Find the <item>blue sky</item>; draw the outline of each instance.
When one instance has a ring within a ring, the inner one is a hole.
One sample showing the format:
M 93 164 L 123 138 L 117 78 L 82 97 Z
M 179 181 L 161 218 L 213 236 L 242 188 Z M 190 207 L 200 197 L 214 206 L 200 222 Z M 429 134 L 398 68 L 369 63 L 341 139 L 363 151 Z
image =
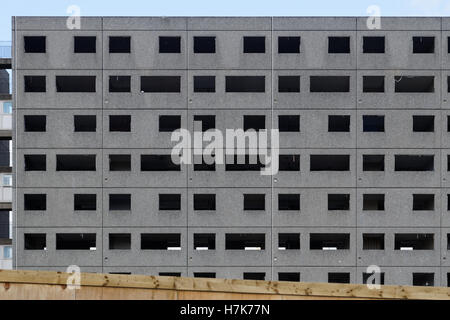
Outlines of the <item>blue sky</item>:
M 0 12 L 0 40 L 11 40 L 10 26 L 11 16 L 66 16 L 67 6 L 76 5 L 80 7 L 82 16 L 262 16 L 367 16 L 366 10 L 371 4 L 380 6 L 382 16 L 450 16 L 450 0 L 126 0 L 103 1 L 95 0 L 12 0 L 3 0 Z

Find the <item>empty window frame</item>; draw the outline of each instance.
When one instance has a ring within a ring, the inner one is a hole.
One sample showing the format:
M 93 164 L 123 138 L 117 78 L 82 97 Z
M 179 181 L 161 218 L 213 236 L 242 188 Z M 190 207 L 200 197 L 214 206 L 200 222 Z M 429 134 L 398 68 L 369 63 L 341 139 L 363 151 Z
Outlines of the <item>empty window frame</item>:
M 278 210 L 281 211 L 300 211 L 300 194 L 278 194 Z
M 385 92 L 385 77 L 383 76 L 363 76 L 363 92 L 366 93 L 381 93 Z
M 56 155 L 56 171 L 96 171 L 96 155 L 73 154 L 71 155 Z
M 194 92 L 205 93 L 211 93 L 215 92 L 215 76 L 195 76 L 193 77 L 194 83 Z
M 194 129 L 195 127 L 195 122 L 201 122 L 201 131 L 204 132 L 210 129 L 215 129 L 216 126 L 215 121 L 215 115 L 194 115 L 193 119 L 194 121 Z
M 298 36 L 279 36 L 278 39 L 278 53 L 284 54 L 285 53 L 297 54 L 300 53 L 301 38 Z
M 131 37 L 129 36 L 110 36 L 109 39 L 109 52 L 112 53 L 130 53 L 131 51 Z
M 350 273 L 344 272 L 331 272 L 329 273 L 328 274 L 328 283 L 334 283 L 345 284 L 349 284 L 350 282 Z
M 176 130 L 181 128 L 181 116 L 177 115 L 160 115 L 159 118 L 159 132 L 172 132 Z
M 181 235 L 176 233 L 142 233 L 141 236 L 141 250 L 181 250 Z
M 278 250 L 300 250 L 300 234 L 298 233 L 279 233 L 278 236 Z
M 131 194 L 109 194 L 109 211 L 130 211 L 131 209 Z
M 256 155 L 252 155 L 246 154 L 244 155 L 234 155 L 233 157 L 229 156 L 226 156 L 225 171 L 259 171 L 266 166 L 261 162 L 260 156 Z
M 363 194 L 363 210 L 366 211 L 384 211 L 385 209 L 385 195 L 383 194 Z
M 331 211 L 346 210 L 350 210 L 350 194 L 328 194 L 328 210 Z
M 146 93 L 179 93 L 181 90 L 180 84 L 181 82 L 181 76 L 141 76 L 141 92 Z
M 384 132 L 385 130 L 385 116 L 383 115 L 363 115 L 363 132 Z
M 24 115 L 24 128 L 25 132 L 45 132 L 46 130 L 46 116 L 44 115 Z
M 243 39 L 243 52 L 246 53 L 265 53 L 265 37 L 263 36 L 244 36 Z
M 74 115 L 74 132 L 95 132 L 96 130 L 96 115 Z
M 244 201 L 244 211 L 251 210 L 265 210 L 265 194 L 245 194 L 243 195 Z
M 328 37 L 328 53 L 335 54 L 346 54 L 350 53 L 350 37 L 346 36 L 341 36 L 337 37 L 333 36 L 334 37 Z
M 181 210 L 181 194 L 159 194 L 159 210 L 164 211 L 177 210 L 177 211 Z
M 265 250 L 265 234 L 253 233 L 248 234 L 244 233 L 226 233 L 225 236 L 225 250 Z
M 215 250 L 216 248 L 215 238 L 215 234 L 213 233 L 194 233 L 193 238 L 194 236 L 194 250 Z
M 29 234 L 31 233 L 25 233 L 24 236 L 24 249 L 27 250 L 46 250 L 46 234 L 44 233 L 35 233 Z
M 294 154 L 290 155 L 279 155 L 279 171 L 300 171 L 300 155 L 298 154 Z
M 96 194 L 74 194 L 74 211 L 94 211 L 97 209 L 96 202 Z
M 434 250 L 434 234 L 430 234 L 408 233 L 401 233 L 399 234 L 395 234 L 395 245 L 394 250 Z
M 385 156 L 383 155 L 363 155 L 363 171 L 384 171 L 385 167 L 385 159 L 384 161 Z
M 413 273 L 412 275 L 413 279 L 412 284 L 414 286 L 434 286 L 434 273 Z
M 413 39 L 413 53 L 416 54 L 430 54 L 434 53 L 435 49 L 435 39 L 434 37 L 420 36 L 414 36 Z
M 265 92 L 265 76 L 225 76 L 225 91 L 228 93 L 258 93 Z
M 431 211 L 435 209 L 435 198 L 434 194 L 413 194 L 413 211 Z
M 365 272 L 362 274 L 363 284 L 375 284 L 384 285 L 385 283 L 385 274 L 384 272 L 378 273 L 372 272 L 374 273 L 365 273 Z
M 56 250 L 96 250 L 96 233 L 56 233 Z
M 141 171 L 181 171 L 180 164 L 173 163 L 171 155 L 169 153 L 168 155 L 164 154 L 165 155 L 141 155 Z
M 300 282 L 300 273 L 298 272 L 279 272 L 278 275 L 278 281 L 299 282 Z
M 110 154 L 109 157 L 109 171 L 131 171 L 131 155 L 123 154 Z
M 131 249 L 131 234 L 127 233 L 109 233 L 108 238 L 109 236 L 109 249 L 112 250 L 127 250 Z
M 24 36 L 24 52 L 27 53 L 45 53 L 46 51 L 46 37 L 44 36 Z
M 94 36 L 74 36 L 74 53 L 96 53 L 96 37 Z
M 350 171 L 350 155 L 310 155 L 310 171 Z
M 56 86 L 57 92 L 64 93 L 89 93 L 96 92 L 96 76 L 56 76 Z
M 194 272 L 193 274 L 195 278 L 216 278 L 216 273 L 214 272 Z
M 214 194 L 194 194 L 193 196 L 194 210 L 203 210 L 201 211 L 210 210 L 216 210 L 216 195 Z
M 328 118 L 328 132 L 350 132 L 350 115 L 329 115 Z
M 370 233 L 363 233 L 362 238 L 363 236 L 363 250 L 384 250 L 385 248 L 385 236 L 384 234 Z
M 117 75 L 113 76 L 109 76 L 109 92 L 119 93 L 122 92 L 131 92 L 131 76 L 120 76 Z
M 395 171 L 434 171 L 434 155 L 395 155 Z
M 266 119 L 264 115 L 244 115 L 243 118 L 243 127 L 244 131 L 250 130 L 251 129 L 257 131 L 264 130 L 266 127 Z
M 24 194 L 24 210 L 29 211 L 42 211 L 46 210 L 46 194 Z
M 293 93 L 300 92 L 300 76 L 278 76 L 278 92 L 283 93 Z
M 350 92 L 350 76 L 310 76 L 310 92 L 315 93 L 333 93 L 346 92 Z
M 413 115 L 413 132 L 434 132 L 434 115 Z
M 279 132 L 300 132 L 300 116 L 298 115 L 279 115 L 278 118 L 278 126 Z
M 265 272 L 244 272 L 243 275 L 243 279 L 246 280 L 265 280 Z
M 215 53 L 216 51 L 216 37 L 212 36 L 194 36 L 193 40 L 194 42 L 194 53 Z
M 394 77 L 395 83 L 395 93 L 430 93 L 434 92 L 434 76 L 414 76 L 403 75 Z
M 175 277 L 181 277 L 181 273 L 179 272 L 159 272 L 159 276 Z
M 46 76 L 30 75 L 25 75 L 24 78 L 24 92 L 32 93 L 45 92 L 46 92 Z
M 340 233 L 310 233 L 310 250 L 346 250 L 350 249 L 350 234 Z
M 131 115 L 110 115 L 109 118 L 109 131 L 112 132 L 130 132 L 131 130 Z
M 181 37 L 179 36 L 160 36 L 159 39 L 159 53 L 181 53 Z
M 46 171 L 46 155 L 44 154 L 35 154 L 31 155 L 24 155 L 25 171 Z
M 372 53 L 381 54 L 385 53 L 385 37 L 383 36 L 364 36 L 363 39 L 363 53 Z

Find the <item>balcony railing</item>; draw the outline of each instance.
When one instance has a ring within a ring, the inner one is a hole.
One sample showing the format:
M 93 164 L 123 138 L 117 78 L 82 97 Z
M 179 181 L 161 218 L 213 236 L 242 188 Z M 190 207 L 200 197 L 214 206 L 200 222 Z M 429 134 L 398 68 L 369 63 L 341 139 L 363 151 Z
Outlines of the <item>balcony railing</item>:
M 0 58 L 11 58 L 11 52 L 12 54 L 11 47 L 11 42 L 7 41 L 0 41 Z

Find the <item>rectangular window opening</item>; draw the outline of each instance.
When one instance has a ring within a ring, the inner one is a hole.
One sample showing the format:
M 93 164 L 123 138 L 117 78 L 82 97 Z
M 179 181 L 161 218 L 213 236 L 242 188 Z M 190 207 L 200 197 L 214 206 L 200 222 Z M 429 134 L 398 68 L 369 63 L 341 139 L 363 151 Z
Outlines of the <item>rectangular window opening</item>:
M 25 53 L 45 53 L 46 51 L 46 37 L 44 36 L 24 36 L 24 49 Z
M 216 210 L 216 195 L 214 194 L 194 194 L 194 210 Z
M 109 131 L 112 132 L 130 132 L 131 130 L 131 115 L 110 115 L 109 118 Z
M 146 93 L 177 93 L 181 92 L 181 76 L 141 76 L 141 92 Z
M 56 76 L 56 86 L 57 92 L 64 93 L 89 93 L 96 92 L 96 76 Z
M 280 132 L 300 132 L 300 116 L 298 115 L 279 115 L 278 118 L 278 127 Z
M 109 92 L 114 92 L 118 93 L 123 92 L 131 92 L 131 76 L 109 76 Z
M 169 155 L 163 154 L 165 155 L 141 155 L 141 171 L 181 171 L 180 164 L 173 163 L 170 153 Z
M 350 194 L 328 194 L 328 211 L 346 210 L 350 210 Z
M 310 155 L 310 171 L 350 171 L 350 155 Z
M 348 115 L 329 115 L 328 118 L 328 132 L 350 132 L 350 116 Z
M 109 158 L 109 171 L 131 171 L 131 155 L 122 154 L 112 155 L 110 153 Z
M 195 278 L 216 278 L 216 273 L 214 272 L 195 272 L 193 273 Z
M 266 119 L 264 115 L 244 115 L 243 118 L 243 127 L 244 131 L 246 131 L 252 129 L 256 131 L 264 130 L 266 128 L 266 124 L 265 123 Z
M 215 42 L 216 38 L 213 36 L 195 36 L 194 39 L 194 53 L 215 53 L 216 51 L 216 46 Z
M 226 87 L 225 91 L 231 93 L 258 93 L 265 92 L 265 76 L 225 76 L 225 87 Z
M 244 272 L 243 275 L 243 279 L 246 280 L 265 280 L 265 272 Z
M 434 155 L 395 155 L 395 171 L 434 171 Z
M 159 118 L 159 132 L 172 132 L 181 128 L 181 116 L 177 115 L 160 115 Z
M 265 210 L 265 194 L 244 194 L 244 211 L 249 210 Z
M 282 233 L 278 234 L 278 250 L 300 250 L 300 234 L 298 233 Z
M 366 211 L 384 211 L 385 209 L 385 195 L 383 194 L 363 194 L 363 210 Z
M 94 36 L 75 36 L 74 39 L 74 53 L 96 53 L 96 37 Z
M 74 211 L 83 211 L 85 210 L 94 211 L 97 209 L 96 206 L 96 194 L 74 194 Z
M 56 171 L 96 171 L 96 155 L 91 155 L 76 154 L 72 155 L 56 155 Z
M 263 36 L 245 36 L 243 37 L 244 49 L 244 53 L 265 53 L 265 37 Z
M 251 233 L 252 234 L 240 233 L 226 233 L 225 236 L 225 250 L 248 250 L 250 251 L 255 250 L 265 250 L 265 234 Z
M 434 273 L 413 273 L 413 286 L 434 286 Z
M 42 211 L 46 210 L 46 194 L 24 194 L 24 210 L 28 211 Z
M 385 130 L 385 119 L 384 115 L 363 115 L 363 132 L 384 132 Z
M 278 37 L 278 53 L 282 54 L 287 53 L 296 54 L 300 53 L 300 50 L 301 38 L 297 36 L 282 36 Z
M 181 210 L 181 194 L 159 194 L 159 210 L 164 211 L 177 210 L 177 211 Z
M 160 250 L 177 251 L 181 250 L 181 235 L 176 233 L 151 233 L 147 234 L 141 234 L 141 250 Z
M 363 250 L 384 250 L 385 248 L 385 235 L 383 234 L 369 233 L 367 234 L 363 234 Z
M 96 233 L 56 233 L 56 250 L 96 250 Z
M 431 211 L 435 209 L 435 205 L 434 194 L 413 194 L 413 211 Z
M 434 116 L 432 115 L 413 115 L 413 132 L 434 132 Z
M 283 93 L 291 93 L 300 92 L 300 76 L 278 76 L 278 92 Z
M 399 234 L 395 234 L 395 245 L 394 249 L 403 251 L 418 250 L 434 250 L 434 234 L 404 233 Z
M 44 115 L 25 115 L 24 118 L 24 122 L 25 132 L 45 132 L 46 130 L 46 116 Z
M 215 92 L 215 76 L 194 76 L 194 92 L 206 93 L 210 92 Z
M 383 76 L 363 76 L 363 92 L 366 93 L 382 93 L 386 90 L 384 89 L 385 83 L 385 77 Z
M 346 250 L 350 249 L 350 234 L 338 233 L 310 233 L 310 250 Z
M 109 210 L 112 211 L 130 211 L 131 209 L 131 194 L 109 194 Z
M 300 155 L 296 154 L 298 155 L 279 155 L 279 171 L 300 171 Z
M 44 154 L 40 155 L 35 154 L 31 155 L 24 155 L 25 169 L 25 171 L 46 171 L 46 155 Z
M 27 250 L 46 250 L 46 234 L 42 233 L 36 233 L 30 234 L 28 233 L 24 234 L 24 249 Z
M 349 284 L 350 282 L 350 273 L 342 272 L 331 272 L 333 273 L 328 273 L 328 283 Z
M 201 122 L 201 128 L 202 132 L 204 132 L 210 129 L 215 129 L 216 127 L 215 115 L 194 115 L 194 119 L 193 117 L 194 122 Z
M 159 39 L 159 53 L 181 53 L 181 37 L 179 36 L 160 36 Z
M 384 171 L 385 167 L 385 159 L 384 161 L 385 156 L 383 155 L 363 155 L 363 171 Z
M 383 36 L 364 36 L 363 39 L 363 53 L 373 53 L 380 54 L 385 53 L 385 37 Z
M 300 211 L 300 194 L 279 194 L 278 197 L 278 210 L 283 211 Z
M 199 250 L 197 251 L 204 250 L 216 250 L 215 235 L 214 233 L 194 233 L 194 250 Z
M 46 92 L 46 76 L 24 76 L 24 91 L 27 92 L 34 93 L 41 92 Z
M 109 249 L 112 250 L 130 250 L 131 248 L 131 234 L 127 233 L 110 233 L 109 236 Z
M 434 76 L 414 76 L 403 75 L 394 77 L 395 83 L 395 93 L 430 93 L 434 92 Z
M 350 76 L 310 76 L 310 92 L 315 93 L 331 93 L 346 92 L 350 92 Z
M 298 272 L 279 272 L 278 275 L 278 281 L 299 282 L 300 282 L 300 273 Z
M 342 36 L 344 37 L 329 37 L 328 40 L 328 53 L 335 54 L 346 54 L 350 53 L 350 37 L 346 36 Z
M 109 52 L 112 53 L 130 53 L 131 51 L 131 37 L 129 36 L 113 36 L 109 37 Z
M 433 37 L 420 36 L 417 36 L 413 37 L 413 53 L 416 54 L 430 54 L 434 53 L 435 49 L 435 38 Z
M 74 131 L 77 132 L 95 132 L 96 130 L 96 115 L 74 115 Z

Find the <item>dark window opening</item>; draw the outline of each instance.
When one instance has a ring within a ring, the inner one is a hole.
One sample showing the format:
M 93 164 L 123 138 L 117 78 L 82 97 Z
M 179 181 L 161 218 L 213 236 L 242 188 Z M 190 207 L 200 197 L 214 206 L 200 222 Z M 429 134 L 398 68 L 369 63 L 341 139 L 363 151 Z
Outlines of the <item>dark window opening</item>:
M 181 250 L 181 235 L 174 233 L 157 233 L 147 234 L 143 233 L 145 234 L 141 234 L 141 250 Z
M 24 39 L 24 49 L 25 53 L 45 53 L 46 51 L 46 37 L 44 36 L 25 36 Z
M 324 93 L 339 92 L 350 92 L 350 76 L 310 76 L 310 92 Z
M 385 248 L 385 235 L 383 234 L 369 233 L 371 234 L 363 234 L 363 250 L 384 250 Z
M 395 250 L 434 250 L 434 234 L 409 234 L 403 233 L 401 234 L 395 234 Z
M 109 79 L 109 92 L 131 92 L 131 76 L 110 76 Z
M 81 211 L 85 210 L 94 211 L 97 209 L 96 206 L 96 194 L 74 194 L 74 211 Z
M 310 155 L 310 171 L 350 171 L 350 155 Z
M 434 132 L 434 117 L 433 115 L 429 116 L 425 115 L 417 116 L 419 115 L 414 115 L 413 118 L 413 132 Z
M 328 194 L 328 210 L 332 211 L 339 210 L 350 210 L 350 194 Z
M 27 92 L 46 92 L 46 76 L 24 76 L 24 91 Z
M 205 93 L 206 92 L 215 92 L 215 76 L 194 76 L 194 92 L 201 92 Z
M 430 93 L 434 92 L 434 76 L 411 76 L 404 75 L 400 76 L 394 76 L 395 84 L 395 92 L 400 93 Z
M 201 122 L 201 128 L 202 132 L 204 132 L 210 129 L 215 129 L 216 126 L 215 121 L 215 116 L 213 115 L 194 115 L 194 122 L 198 121 Z
M 246 131 L 252 129 L 256 131 L 265 130 L 266 126 L 265 122 L 266 120 L 264 115 L 244 115 L 243 118 L 243 125 L 244 131 Z
M 131 130 L 131 115 L 110 115 L 109 118 L 109 131 L 112 132 L 130 132 Z
M 24 210 L 35 211 L 42 211 L 46 210 L 46 194 L 24 194 Z
M 216 273 L 214 272 L 194 272 L 193 274 L 195 278 L 216 278 Z
M 181 51 L 181 37 L 179 36 L 160 36 L 159 39 L 159 53 L 180 53 Z
M 24 249 L 27 250 L 45 250 L 46 248 L 46 234 L 40 233 L 37 233 L 33 234 L 24 234 Z
M 244 49 L 244 53 L 265 53 L 265 37 L 261 36 L 245 36 L 243 37 Z
M 110 153 L 109 158 L 109 171 L 131 171 L 131 155 L 122 154 L 112 155 Z
M 56 250 L 96 250 L 96 233 L 66 233 L 62 234 L 57 232 L 56 237 Z
M 95 132 L 96 130 L 96 115 L 74 115 L 74 131 L 77 132 Z
M 216 210 L 216 195 L 214 194 L 194 194 L 194 210 Z
M 278 118 L 278 127 L 280 132 L 300 132 L 300 116 L 298 115 L 279 115 Z
M 163 211 L 170 210 L 181 210 L 181 194 L 159 194 L 159 210 Z
M 350 273 L 346 273 L 338 272 L 339 273 L 333 272 L 335 273 L 328 273 L 328 283 L 348 284 L 350 283 Z
M 260 234 L 254 233 L 250 234 L 236 233 L 226 233 L 225 236 L 225 250 L 265 250 L 265 234 Z
M 279 171 L 300 171 L 300 155 L 296 154 L 298 155 L 279 155 Z
M 74 39 L 74 53 L 96 53 L 96 37 L 94 36 L 75 36 Z
M 374 273 L 364 273 L 362 274 L 363 280 L 363 284 L 375 284 L 384 285 L 385 283 L 385 274 L 384 272 L 378 273 L 372 272 Z
M 250 93 L 251 92 L 257 93 L 261 92 L 265 92 L 265 76 L 226 76 L 225 81 L 226 79 L 226 87 L 225 92 L 234 92 L 239 93 L 246 92 Z
M 376 115 L 363 115 L 363 132 L 384 132 L 385 130 L 385 118 L 384 116 Z
M 244 210 L 265 210 L 265 194 L 244 194 Z
M 24 118 L 24 122 L 25 132 L 45 132 L 46 130 L 46 116 L 44 115 L 25 115 Z
M 350 132 L 350 116 L 348 115 L 329 115 L 328 118 L 328 131 L 331 132 Z
M 434 155 L 395 155 L 395 171 L 434 171 Z
M 279 234 L 278 235 L 278 249 L 281 250 L 300 250 L 300 234 L 298 233 L 281 233 Z
M 384 211 L 385 209 L 385 204 L 384 206 L 385 200 L 385 195 L 383 194 L 363 194 L 363 210 L 366 211 Z
M 310 250 L 346 250 L 350 249 L 350 234 L 330 233 L 331 234 L 325 233 L 316 233 L 318 234 L 310 233 Z
M 131 209 L 131 194 L 109 194 L 109 210 L 112 211 L 130 211 Z
M 413 273 L 413 286 L 434 286 L 434 273 Z
M 243 279 L 246 280 L 265 280 L 265 272 L 244 272 L 243 275 Z
M 385 167 L 384 155 L 363 155 L 363 171 L 384 171 Z
M 159 132 L 172 132 L 181 128 L 181 116 L 177 115 L 160 115 L 159 118 Z
M 181 171 L 180 164 L 173 163 L 172 159 L 170 154 L 168 155 L 141 155 L 141 171 Z
M 278 281 L 299 282 L 300 282 L 300 273 L 298 272 L 279 272 L 278 275 Z
M 215 234 L 213 233 L 194 233 L 194 250 L 214 250 L 216 249 L 215 238 Z
M 301 38 L 296 36 L 281 36 L 279 37 L 278 38 L 278 53 L 300 53 L 300 50 Z
M 279 194 L 278 197 L 278 210 L 283 211 L 300 211 L 300 194 Z
M 181 273 L 179 272 L 159 272 L 159 276 L 175 277 L 181 277 Z
M 123 233 L 110 233 L 109 236 L 109 249 L 112 250 L 127 250 L 131 249 L 131 234 Z
M 78 154 L 74 155 L 56 155 L 56 171 L 96 171 L 96 155 L 85 155 Z
M 202 155 L 194 155 L 194 171 L 215 171 L 216 169 L 216 165 L 214 160 L 214 158 L 212 163 L 211 164 L 209 158 L 207 163 L 204 156 Z
M 42 155 L 24 155 L 25 169 L 25 171 L 46 171 L 46 155 L 44 154 Z
M 350 52 L 350 37 L 329 37 L 328 40 L 328 53 L 345 54 L 351 53 Z
M 66 93 L 81 93 L 96 92 L 96 76 L 56 76 L 56 86 L 57 92 Z
M 127 36 L 111 36 L 113 37 L 109 37 L 109 52 L 112 53 L 130 53 L 131 51 L 131 37 Z
M 363 76 L 363 92 L 368 93 L 381 93 L 385 91 L 384 87 L 385 77 L 383 76 Z
M 435 205 L 434 202 L 434 194 L 413 194 L 413 211 L 425 211 L 434 210 Z
M 180 90 L 181 76 L 141 76 L 141 92 L 156 93 L 179 93 L 181 89 Z
M 300 92 L 300 76 L 279 76 L 278 79 L 278 89 L 279 93 Z
M 377 54 L 385 53 L 385 37 L 383 36 L 367 36 L 363 37 L 363 53 L 379 53 Z
M 450 250 L 450 234 L 447 234 L 447 250 Z
M 216 38 L 212 36 L 195 36 L 194 39 L 194 53 L 215 53 L 216 51 L 216 47 L 215 42 Z
M 435 45 L 435 38 L 433 37 L 425 37 L 420 36 L 416 37 L 413 37 L 413 53 L 416 54 L 429 54 L 434 53 Z
M 261 158 L 257 155 L 251 156 L 248 154 L 243 155 L 236 155 L 232 158 L 226 155 L 226 159 L 225 170 L 228 171 L 259 171 L 266 166 L 261 162 Z

